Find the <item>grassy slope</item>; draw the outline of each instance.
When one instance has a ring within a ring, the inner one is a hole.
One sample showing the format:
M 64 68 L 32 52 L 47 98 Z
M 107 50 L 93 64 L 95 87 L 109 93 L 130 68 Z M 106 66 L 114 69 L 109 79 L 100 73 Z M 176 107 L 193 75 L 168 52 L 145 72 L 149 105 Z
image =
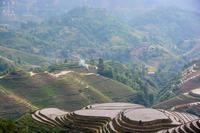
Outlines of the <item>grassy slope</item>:
M 66 110 L 72 110 L 79 109 L 89 104 L 93 103 L 97 103 L 117 101 L 128 101 L 130 96 L 132 96 L 136 93 L 128 87 L 120 83 L 103 77 L 99 77 L 95 75 L 89 76 L 82 76 L 77 73 L 70 73 L 64 76 L 57 78 L 45 73 L 41 73 L 33 76 L 32 77 L 28 76 L 17 76 L 19 77 L 12 76 L 8 76 L 4 79 L 0 79 L 0 83 L 3 87 L 19 96 L 24 99 L 26 99 L 36 106 L 41 108 L 46 107 L 55 107 L 62 108 Z M 97 79 L 100 83 L 95 83 Z
M 172 93 L 175 95 L 170 98 L 161 102 L 158 104 L 153 107 L 159 108 L 168 109 L 169 109 L 173 107 L 178 105 L 190 103 L 195 102 L 199 102 L 200 100 L 200 98 L 192 95 L 191 96 L 189 92 L 192 90 L 200 87 L 200 82 L 199 84 L 200 78 L 199 76 L 195 78 L 191 80 L 190 80 L 187 82 L 178 87 L 173 89 L 174 90 L 168 90 L 164 92 L 166 93 L 161 95 L 164 96 L 170 93 Z M 190 67 L 195 63 L 195 64 L 199 67 L 195 68 L 195 70 L 197 74 L 200 70 L 199 68 L 200 64 L 200 61 L 198 60 L 199 61 L 195 61 L 188 65 L 185 69 L 186 70 Z M 193 110 L 193 108 L 189 109 L 192 110 Z M 199 108 L 198 109 L 200 112 Z
M 30 110 L 32 110 L 36 109 L 36 107 L 32 105 L 26 100 L 19 97 L 11 92 L 7 90 L 1 86 L 0 87 L 0 117 L 13 118 L 14 118 Z
M 19 58 L 23 61 L 27 63 L 32 64 L 39 65 L 47 63 L 49 60 L 43 57 L 36 55 L 20 51 L 14 49 L 8 48 L 1 46 L 0 47 L 0 55 L 4 57 L 8 57 L 10 56 L 16 60 Z
M 64 132 L 68 131 L 66 129 L 64 130 L 65 129 L 55 128 L 49 127 L 49 126 L 38 122 L 33 119 L 32 118 L 30 114 L 28 113 L 24 115 L 17 120 L 16 121 L 15 123 L 18 125 L 19 125 L 23 128 L 25 128 L 27 133 L 33 133 L 37 132 L 44 133 L 58 133 L 62 131 Z
M 82 77 L 84 81 L 90 85 L 91 86 L 92 86 L 101 92 L 105 95 L 109 97 L 115 101 L 129 101 L 131 96 L 132 98 L 136 92 L 131 88 L 123 84 L 118 82 L 111 79 L 100 76 L 94 75 L 87 75 L 89 76 L 84 76 Z
M 178 105 L 190 103 L 195 102 L 199 102 L 200 100 L 200 98 L 191 96 L 192 95 L 187 94 L 187 95 L 182 94 L 180 95 L 179 95 L 168 100 L 162 102 L 154 106 L 156 108 L 169 109 L 173 107 Z
M 19 119 L 15 121 L 6 120 L 4 119 L 0 119 L 0 133 L 31 133 L 58 133 L 62 131 L 65 132 L 67 132 L 68 131 L 63 129 L 57 128 L 53 128 L 38 122 L 32 119 L 31 115 L 27 113 L 27 114 L 24 115 Z

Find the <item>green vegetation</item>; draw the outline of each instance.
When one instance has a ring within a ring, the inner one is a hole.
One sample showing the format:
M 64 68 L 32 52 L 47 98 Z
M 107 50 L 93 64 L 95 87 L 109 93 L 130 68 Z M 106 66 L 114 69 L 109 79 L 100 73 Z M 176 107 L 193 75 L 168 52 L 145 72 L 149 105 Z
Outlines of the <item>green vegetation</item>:
M 14 62 L 13 62 L 10 60 L 6 58 L 2 57 L 0 57 L 0 75 L 2 75 L 9 71 L 14 71 L 15 70 L 15 66 Z
M 149 33 L 152 40 L 156 42 L 162 42 L 166 44 L 164 45 L 171 45 L 172 47 L 176 46 L 181 47 L 183 41 L 189 38 L 195 38 L 199 37 L 200 33 L 199 29 L 196 28 L 198 27 L 200 18 L 198 13 L 190 12 L 181 9 L 173 8 L 159 8 L 133 19 L 130 23 L 135 27 L 141 29 L 139 30 L 145 31 Z
M 11 49 L 13 49 L 24 52 L 24 54 L 30 53 L 34 55 L 38 55 L 46 57 L 61 58 L 68 58 L 73 56 L 71 53 L 80 54 L 84 57 L 92 57 L 87 53 L 91 53 L 93 50 L 100 55 L 103 49 L 105 49 L 104 53 L 109 54 L 109 52 L 112 48 L 109 46 L 119 46 L 124 49 L 126 49 L 126 46 L 134 44 L 137 45 L 140 41 L 140 37 L 137 36 L 138 33 L 129 26 L 122 22 L 118 19 L 112 16 L 107 12 L 103 10 L 99 9 L 85 8 L 76 8 L 61 16 L 57 19 L 51 19 L 41 24 L 27 22 L 26 24 L 21 24 L 22 27 L 16 31 L 11 29 L 0 30 L 0 42 L 1 46 Z M 118 50 L 113 54 L 117 55 L 120 51 Z M 35 64 L 37 62 L 32 62 Z M 142 34 L 139 36 L 143 36 Z
M 25 114 L 20 118 L 16 120 L 10 121 L 12 120 L 1 119 L 0 117 L 0 133 L 33 133 L 37 132 L 44 133 L 54 133 L 67 132 L 67 129 L 55 128 L 50 127 L 44 124 L 42 124 L 32 119 L 31 115 L 28 113 L 26 114 Z
M 12 119 L 14 119 L 18 117 L 24 113 L 28 111 L 33 109 L 33 107 L 29 106 L 28 102 L 24 99 L 18 97 L 14 94 L 13 93 L 8 91 L 0 86 L 0 98 L 1 96 L 0 101 L 0 117 Z
M 117 101 L 125 102 L 130 101 L 136 95 L 136 90 L 123 84 L 118 82 L 95 74 L 87 75 L 87 73 L 71 72 L 62 76 L 58 77 L 53 76 L 53 72 L 52 74 L 41 72 L 37 74 L 32 76 L 28 73 L 24 71 L 14 71 L 16 72 L 11 72 L 7 74 L 4 78 L 0 79 L 0 93 L 2 90 L 2 96 L 3 94 L 4 99 L 0 100 L 1 104 L 2 103 L 0 107 L 5 108 L 6 106 L 10 106 L 10 113 L 14 113 L 17 109 L 19 115 L 32 108 L 26 108 L 28 103 L 31 104 L 27 106 L 35 106 L 39 108 L 50 107 L 56 107 L 61 108 L 67 110 L 72 110 L 79 109 L 89 104 L 95 103 L 99 103 Z M 3 93 L 5 90 L 8 95 L 6 95 Z M 17 117 L 17 111 L 16 113 L 13 117 Z M 6 98 L 8 102 L 4 103 Z M 5 118 L 9 116 L 4 115 Z
M 42 124 L 34 120 L 28 112 L 27 114 L 25 114 L 17 120 L 16 121 L 15 123 L 18 125 L 19 125 L 23 128 L 26 129 L 27 133 L 32 133 L 36 132 L 45 133 L 51 133 L 49 132 L 54 133 L 67 132 L 66 128 L 65 130 L 57 127 L 56 128 L 50 127 L 44 124 Z
M 137 90 L 137 92 L 136 96 L 131 98 L 131 101 L 137 103 L 149 106 L 153 105 L 155 99 L 154 98 L 158 91 L 157 85 L 155 83 L 152 79 L 153 78 L 149 77 L 139 69 L 140 67 L 136 65 L 136 66 L 133 65 L 126 65 L 116 61 L 108 61 L 104 62 L 103 59 L 99 59 L 98 66 L 98 71 L 97 71 L 99 74 L 109 78 L 111 78 L 129 86 Z M 131 68 L 130 66 L 131 66 L 133 67 Z
M 17 64 L 22 65 L 27 65 L 25 64 L 34 65 L 40 65 L 47 64 L 51 63 L 51 60 L 48 59 L 41 56 L 35 55 L 36 54 L 31 54 L 26 52 L 22 52 L 22 51 L 10 48 L 0 46 L 0 55 L 12 61 Z
M 17 125 L 12 121 L 7 120 L 3 119 L 0 119 L 0 133 L 6 133 L 4 132 L 9 133 L 7 132 L 12 133 L 27 133 L 27 130 L 26 129 L 21 127 Z

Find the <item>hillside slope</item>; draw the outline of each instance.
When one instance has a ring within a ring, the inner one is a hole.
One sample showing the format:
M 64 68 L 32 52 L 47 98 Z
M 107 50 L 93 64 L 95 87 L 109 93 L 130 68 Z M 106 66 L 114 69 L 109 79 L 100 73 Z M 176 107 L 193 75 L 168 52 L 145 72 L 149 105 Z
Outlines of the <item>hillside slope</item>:
M 23 52 L 19 50 L 14 49 L 1 46 L 0 47 L 0 56 L 5 57 L 3 58 L 7 58 L 12 61 L 15 62 L 23 64 L 38 65 L 42 65 L 50 63 L 52 61 L 49 59 L 38 55 L 27 53 L 28 52 Z
M 180 110 L 188 111 L 193 113 L 199 115 L 200 107 L 200 100 L 199 93 L 198 89 L 200 88 L 200 62 L 199 60 L 193 62 L 185 68 L 186 69 L 182 72 L 180 81 L 174 89 L 170 90 L 170 89 L 165 91 L 164 95 L 171 94 L 173 93 L 174 95 L 169 99 L 165 100 L 154 106 L 154 107 L 159 108 L 167 109 Z
M 171 12 L 168 13 L 174 15 L 171 18 L 168 14 L 167 16 L 169 9 L 160 12 L 156 10 L 151 11 L 149 14 L 144 14 L 140 17 L 133 19 L 130 24 L 113 15 L 109 12 L 103 9 L 90 8 L 86 7 L 77 7 L 77 8 L 70 10 L 64 14 L 55 16 L 43 21 L 42 23 L 26 21 L 27 22 L 19 22 L 19 28 L 12 28 L 12 26 L 0 26 L 0 43 L 1 49 L 9 48 L 9 54 L 2 52 L 0 55 L 7 57 L 13 56 L 14 50 L 18 51 L 17 57 L 21 58 L 22 61 L 36 65 L 45 64 L 41 62 L 48 62 L 49 58 L 58 59 L 73 59 L 77 57 L 87 58 L 90 59 L 95 57 L 95 59 L 101 58 L 121 61 L 127 63 L 137 62 L 138 63 L 157 68 L 161 65 L 166 64 L 173 60 L 179 62 L 183 59 L 178 57 L 193 48 L 178 47 L 183 43 L 187 39 L 191 41 L 197 37 L 199 33 L 198 28 L 195 27 L 198 25 L 198 18 L 190 21 L 189 20 L 185 22 L 185 18 L 191 18 L 197 16 L 196 14 L 174 9 L 175 15 Z M 188 26 L 189 32 L 194 32 L 193 36 L 183 34 L 182 30 L 187 23 L 195 23 L 190 30 Z M 178 34 L 172 30 L 165 27 L 162 25 L 167 25 L 177 29 Z M 193 52 L 187 53 L 187 57 L 193 57 L 196 50 Z M 170 24 L 162 20 L 166 17 L 170 19 Z M 184 21 L 184 24 L 179 26 L 179 21 Z M 176 15 L 179 16 L 183 15 L 183 18 L 175 18 Z M 171 45 L 177 45 L 177 49 L 172 48 Z M 156 17 L 157 22 L 153 21 Z M 145 23 L 144 21 L 151 23 L 149 24 Z M 173 37 L 177 36 L 177 40 Z M 176 35 L 171 35 L 172 32 Z
M 0 87 L 0 117 L 8 118 L 12 119 L 18 117 L 20 115 L 21 115 L 26 112 L 37 109 L 36 107 L 32 105 L 26 100 L 5 89 L 1 86 Z
M 178 51 L 181 46 L 182 42 L 189 39 L 195 39 L 199 38 L 200 32 L 200 30 L 196 27 L 198 27 L 200 18 L 198 13 L 194 12 L 187 11 L 182 9 L 169 7 L 170 8 L 157 8 L 149 12 L 142 14 L 136 18 L 135 18 L 129 22 L 136 28 L 140 29 L 140 30 L 148 32 L 154 41 L 157 42 L 161 41 L 162 42 L 170 48 L 177 48 L 176 51 Z
M 30 101 L 31 104 L 37 107 L 57 107 L 72 111 L 73 110 L 80 108 L 92 103 L 106 102 L 119 101 L 132 101 L 129 99 L 133 98 L 136 92 L 131 88 L 116 81 L 94 74 L 86 73 L 79 73 L 70 71 L 63 74 L 43 73 L 31 74 L 19 72 L 15 72 L 11 73 L 0 79 L 0 84 L 2 88 L 10 92 L 27 101 Z

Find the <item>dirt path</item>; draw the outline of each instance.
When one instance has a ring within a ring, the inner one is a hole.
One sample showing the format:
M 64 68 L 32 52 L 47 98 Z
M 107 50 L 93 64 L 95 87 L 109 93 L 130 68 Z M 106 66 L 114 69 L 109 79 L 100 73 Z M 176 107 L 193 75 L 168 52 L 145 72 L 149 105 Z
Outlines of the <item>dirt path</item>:
M 58 73 L 54 73 L 44 72 L 47 73 L 54 77 L 59 78 L 59 77 L 73 72 L 75 71 L 61 71 Z M 86 76 L 95 74 L 93 73 L 80 73 L 80 75 Z
M 31 71 L 30 73 L 29 71 L 29 73 L 31 77 L 37 74 Z
M 72 72 L 74 71 L 62 71 L 60 72 L 55 74 L 51 73 L 53 76 L 58 78 L 59 77 L 67 74 Z
M 87 76 L 95 74 L 93 73 L 81 73 L 81 75 Z

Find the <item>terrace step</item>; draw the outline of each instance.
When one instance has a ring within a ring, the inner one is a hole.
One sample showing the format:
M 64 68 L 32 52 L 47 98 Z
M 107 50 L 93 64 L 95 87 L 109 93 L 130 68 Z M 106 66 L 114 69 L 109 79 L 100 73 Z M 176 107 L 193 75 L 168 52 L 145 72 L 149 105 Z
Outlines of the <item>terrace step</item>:
M 97 104 L 89 105 L 82 109 L 91 109 L 106 110 L 118 110 L 133 109 L 144 108 L 144 106 L 136 104 L 128 103 L 105 103 L 101 104 Z
M 62 117 L 64 116 L 57 116 L 55 119 L 59 124 L 63 126 L 64 124 L 65 126 L 65 122 Z
M 40 110 L 35 111 L 32 115 L 33 119 L 48 126 L 55 127 L 70 128 L 70 129 L 86 133 L 156 133 L 154 132 L 163 133 L 200 133 L 200 121 L 199 117 L 185 113 L 170 111 L 159 109 L 144 108 L 144 107 L 132 104 L 127 104 L 125 103 L 118 105 L 114 103 L 110 103 L 106 104 L 99 104 L 91 105 L 86 108 L 69 113 L 55 108 L 48 108 Z
M 196 131 L 200 131 L 200 127 L 198 126 L 196 121 L 192 121 L 190 125 L 193 130 Z
M 139 125 L 139 121 L 137 125 L 133 124 L 131 124 L 127 122 L 123 119 L 122 115 L 118 115 L 120 116 L 117 118 L 116 118 L 120 125 L 124 126 L 125 127 L 134 128 L 132 129 L 136 129 L 140 130 L 138 129 L 145 130 L 150 130 L 154 129 L 155 130 L 159 130 L 171 128 L 179 125 L 175 124 L 177 125 L 169 123 L 161 123 L 150 125 Z
M 104 129 L 104 133 L 110 133 L 109 128 L 108 130 L 108 126 L 109 122 L 107 125 L 103 127 Z
M 80 117 L 73 115 L 75 114 L 70 115 L 70 114 L 67 116 L 74 120 L 81 121 L 89 123 L 89 122 L 94 124 L 94 123 L 98 124 L 102 124 L 103 125 L 107 124 L 110 120 L 102 120 L 98 118 L 94 118 L 96 117 L 92 118 L 89 119 L 88 117 L 87 119 L 79 118 Z
M 187 132 L 184 127 L 184 125 L 182 125 L 178 127 L 179 129 L 180 130 L 186 133 L 187 133 Z
M 160 111 L 155 109 L 146 108 L 144 109 L 131 110 L 127 110 L 122 113 L 123 119 L 124 120 L 128 123 L 133 124 L 133 125 L 136 124 L 136 125 L 141 121 L 143 125 L 150 125 L 162 122 L 163 123 L 171 123 L 171 121 L 164 113 Z
M 39 111 L 39 115 L 49 121 L 53 123 L 58 126 L 61 126 L 61 124 L 55 120 L 52 119 L 41 113 L 41 111 Z
M 102 123 L 104 122 L 98 122 L 98 120 L 96 120 L 96 123 L 93 119 L 91 122 L 90 120 L 86 120 L 74 117 L 72 116 L 74 115 L 70 114 L 66 116 L 65 119 L 66 121 L 66 119 L 70 121 L 72 125 L 77 127 L 80 128 L 87 128 L 87 129 L 91 128 L 93 130 L 94 128 L 97 132 L 101 132 L 103 131 L 103 127 L 107 125 L 105 124 L 109 123 L 107 122 Z
M 55 125 L 48 123 L 39 118 L 34 115 L 36 114 L 33 114 L 31 115 L 33 119 L 39 122 L 52 127 L 55 127 Z
M 114 127 L 121 132 L 144 132 L 142 133 L 146 132 L 144 133 L 154 132 L 165 129 L 166 128 L 161 127 L 159 128 L 157 127 L 158 128 L 151 127 L 153 128 L 149 127 L 148 129 L 142 129 L 142 127 L 138 128 L 139 127 L 135 128 L 130 127 L 126 126 L 120 124 L 122 123 L 118 121 L 114 121 L 113 124 L 115 124 Z
M 182 113 L 173 111 L 169 112 L 171 113 L 179 119 L 182 124 L 184 124 L 194 120 L 198 119 L 199 117 L 186 113 Z
M 182 121 L 181 123 L 181 119 L 180 121 L 179 116 L 173 115 L 173 113 L 168 111 L 159 109 L 159 111 L 163 112 L 172 122 L 173 124 L 177 124 L 178 125 L 183 123 Z
M 112 120 L 107 126 L 110 133 L 118 133 L 120 132 L 116 130 L 113 125 L 113 124 Z
M 53 123 L 47 119 L 42 116 L 40 116 L 39 111 L 41 110 L 37 110 L 34 114 L 35 117 L 41 120 L 39 122 L 41 121 L 48 124 L 49 125 L 51 125 L 55 127 L 58 126 L 54 123 Z M 36 118 L 36 120 L 37 120 L 37 119 Z
M 190 126 L 191 122 L 187 123 L 186 123 L 184 127 L 187 132 L 194 132 L 195 133 L 195 132 Z
M 166 132 L 169 133 L 175 133 L 177 132 L 173 129 L 170 129 Z
M 171 133 L 171 131 L 175 131 L 175 133 L 200 133 L 200 121 L 199 123 L 200 120 L 193 120 L 195 121 L 189 122 L 187 123 L 177 127 L 176 128 L 172 128 L 167 130 L 160 131 L 160 133 L 162 132 L 163 133 Z
M 178 126 L 176 129 L 177 133 L 180 133 L 178 132 L 183 133 L 187 133 L 187 131 L 182 127 L 185 125 L 180 125 L 182 126 Z
M 196 124 L 197 124 L 199 128 L 200 126 L 200 120 L 197 120 Z

